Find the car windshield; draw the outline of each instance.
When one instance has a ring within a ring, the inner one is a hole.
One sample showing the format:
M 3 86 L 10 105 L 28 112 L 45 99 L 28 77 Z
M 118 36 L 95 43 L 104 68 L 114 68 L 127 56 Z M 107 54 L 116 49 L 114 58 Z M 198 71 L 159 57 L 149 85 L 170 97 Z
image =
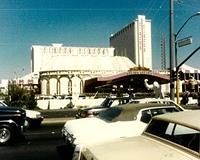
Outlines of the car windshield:
M 105 111 L 100 113 L 98 117 L 103 120 L 105 121 L 109 121 L 110 122 L 114 119 L 119 116 L 122 111 L 122 109 L 120 108 L 112 107 L 114 108 L 109 108 L 109 109 Z
M 1 102 L 0 103 L 0 107 L 6 107 L 7 105 L 5 103 Z
M 152 120 L 145 132 L 148 133 L 152 134 L 159 137 L 180 145 L 183 147 L 184 147 L 196 152 L 200 152 L 199 150 L 200 144 L 199 142 L 200 138 L 200 131 L 193 129 L 189 127 L 165 121 L 159 120 Z

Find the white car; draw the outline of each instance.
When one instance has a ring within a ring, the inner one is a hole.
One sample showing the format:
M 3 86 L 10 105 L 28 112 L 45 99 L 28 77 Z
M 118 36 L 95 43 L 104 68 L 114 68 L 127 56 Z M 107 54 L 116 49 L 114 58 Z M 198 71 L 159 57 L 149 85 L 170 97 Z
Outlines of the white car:
M 40 125 L 44 118 L 43 117 L 39 111 L 37 111 L 25 109 L 26 113 L 26 116 L 25 127 L 29 128 L 31 126 L 40 126 Z M 8 105 L 4 103 L 3 100 L 0 100 L 0 105 L 5 106 L 6 106 Z
M 188 160 L 199 160 L 200 158 L 200 110 L 196 110 L 192 111 L 187 111 L 183 112 L 160 115 L 154 117 L 145 130 L 140 136 L 121 139 L 116 140 L 112 140 L 108 142 L 91 145 L 89 145 L 82 150 L 81 156 L 80 160 L 112 160 L 110 159 L 119 160 L 131 160 L 135 159 L 142 160 Z
M 156 115 L 165 113 L 183 111 L 182 109 L 173 104 L 160 104 L 150 103 L 148 104 L 127 104 L 109 108 L 105 111 L 101 112 L 98 117 L 87 118 L 71 120 L 67 121 L 62 129 L 62 133 L 66 140 L 67 144 L 71 144 L 71 146 L 74 150 L 73 155 L 73 160 L 80 159 L 80 152 L 85 145 L 98 143 L 99 142 L 107 141 L 113 139 L 136 136 L 140 135 L 144 130 L 151 118 Z
M 134 104 L 141 103 L 154 103 L 169 104 L 173 104 L 181 108 L 184 108 L 182 107 L 174 102 L 174 101 L 171 100 L 166 98 L 165 99 L 155 98 L 142 98 L 140 99 L 134 99 L 129 102 L 129 103 L 133 104 L 134 102 Z
M 108 108 L 119 105 L 120 104 L 125 104 L 133 100 L 131 99 L 133 98 L 127 97 L 106 97 L 104 101 L 99 105 L 86 108 L 82 109 L 79 109 L 76 115 L 76 118 L 81 118 L 92 117 L 96 116 L 101 112 L 108 109 Z

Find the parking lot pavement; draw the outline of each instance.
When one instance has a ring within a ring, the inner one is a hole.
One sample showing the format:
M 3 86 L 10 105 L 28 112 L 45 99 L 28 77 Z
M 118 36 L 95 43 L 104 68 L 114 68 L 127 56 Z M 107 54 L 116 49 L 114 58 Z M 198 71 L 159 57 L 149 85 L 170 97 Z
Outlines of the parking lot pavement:
M 39 127 L 35 127 L 27 129 L 24 134 L 24 137 L 21 139 L 19 139 L 14 143 L 10 145 L 4 146 L 0 146 L 0 160 L 63 160 L 68 158 L 69 157 L 65 154 L 67 148 L 64 147 L 65 143 L 61 134 L 61 130 L 63 125 L 62 123 L 50 123 L 50 121 L 46 121 L 49 123 L 44 124 Z M 62 122 L 61 120 L 57 121 L 54 120 L 54 122 Z

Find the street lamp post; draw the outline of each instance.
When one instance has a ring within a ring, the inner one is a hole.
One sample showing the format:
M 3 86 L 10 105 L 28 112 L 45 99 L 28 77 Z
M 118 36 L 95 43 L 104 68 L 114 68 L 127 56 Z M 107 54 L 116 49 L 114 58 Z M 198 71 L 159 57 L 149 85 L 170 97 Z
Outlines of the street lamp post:
M 194 14 L 187 19 L 180 28 L 177 32 L 178 33 L 174 34 L 175 49 L 175 68 L 176 82 L 176 91 L 177 103 L 179 103 L 179 86 L 180 88 L 179 83 L 178 73 L 179 67 L 177 67 L 177 37 L 184 27 L 188 22 L 189 20 L 196 16 L 200 16 L 200 12 L 198 12 Z
M 177 33 L 174 34 L 175 48 L 175 65 L 177 68 L 177 42 L 176 44 L 177 40 L 177 37 L 184 27 L 188 22 L 189 20 L 196 16 L 200 16 L 200 12 L 198 12 L 194 14 L 187 19 L 177 32 Z

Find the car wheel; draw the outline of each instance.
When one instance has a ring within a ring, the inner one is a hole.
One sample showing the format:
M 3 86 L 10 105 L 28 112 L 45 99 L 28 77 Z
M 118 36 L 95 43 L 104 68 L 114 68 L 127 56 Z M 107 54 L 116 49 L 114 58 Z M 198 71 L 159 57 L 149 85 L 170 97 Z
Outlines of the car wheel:
M 6 125 L 4 126 L 0 126 L 0 143 L 1 145 L 5 145 L 10 143 L 13 137 L 14 136 L 11 128 L 9 128 L 11 127 Z

